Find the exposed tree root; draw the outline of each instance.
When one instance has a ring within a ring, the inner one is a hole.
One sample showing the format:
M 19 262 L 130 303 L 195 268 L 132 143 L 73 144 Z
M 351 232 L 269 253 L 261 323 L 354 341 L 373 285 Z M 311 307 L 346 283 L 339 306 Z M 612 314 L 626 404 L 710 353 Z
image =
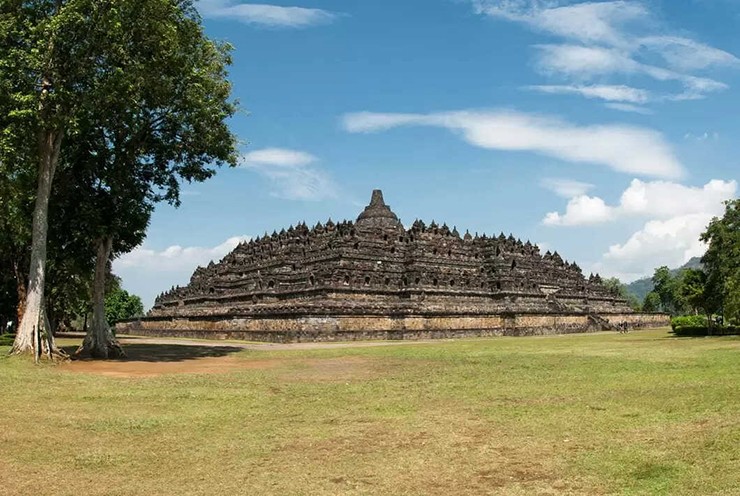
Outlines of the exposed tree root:
M 127 356 L 120 344 L 107 326 L 102 332 L 96 333 L 93 327 L 89 328 L 83 342 L 75 352 L 73 356 L 76 358 L 88 357 L 98 359 L 115 359 L 126 358 Z M 102 334 L 102 339 L 96 339 L 96 334 L 100 337 Z
M 50 329 L 49 321 L 45 311 L 45 307 L 42 303 L 39 325 L 33 326 L 31 333 L 20 333 L 16 335 L 16 338 L 11 349 L 10 354 L 19 355 L 29 354 L 33 356 L 35 361 L 38 362 L 42 359 L 47 359 L 50 361 L 62 361 L 67 360 L 71 357 L 62 349 L 57 347 L 55 339 Z
M 93 284 L 93 310 L 92 321 L 89 326 L 82 344 L 75 353 L 76 357 L 88 356 L 97 359 L 122 358 L 127 356 L 115 337 L 106 319 L 104 303 L 105 295 L 105 280 L 112 244 L 112 238 L 105 237 L 97 240 L 96 265 Z

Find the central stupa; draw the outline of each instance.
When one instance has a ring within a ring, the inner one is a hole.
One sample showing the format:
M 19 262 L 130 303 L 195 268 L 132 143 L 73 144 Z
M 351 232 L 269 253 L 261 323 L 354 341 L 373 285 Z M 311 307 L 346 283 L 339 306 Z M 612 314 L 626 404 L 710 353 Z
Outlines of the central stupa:
M 585 278 L 577 264 L 565 262 L 556 252 L 541 254 L 538 246 L 502 234 L 497 237 L 460 235 L 457 229 L 418 220 L 407 230 L 384 200 L 381 190 L 373 191 L 370 203 L 355 221 L 318 223 L 313 229 L 302 223 L 241 244 L 219 262 L 197 268 L 187 286 L 174 288 L 159 296 L 146 318 L 117 324 L 119 331 L 143 334 L 278 341 L 347 340 L 359 339 L 407 339 L 472 336 L 562 333 L 666 324 L 664 315 L 634 313 L 626 302 L 603 286 L 599 275 Z

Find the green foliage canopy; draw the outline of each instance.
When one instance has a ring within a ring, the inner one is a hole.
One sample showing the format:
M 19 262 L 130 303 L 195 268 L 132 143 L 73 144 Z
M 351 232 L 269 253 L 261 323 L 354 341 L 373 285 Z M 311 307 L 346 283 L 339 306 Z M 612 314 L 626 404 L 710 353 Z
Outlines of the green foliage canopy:
M 650 291 L 646 296 L 641 309 L 645 312 L 659 312 L 661 309 L 661 303 L 660 296 L 654 291 Z
M 120 320 L 128 319 L 142 316 L 144 312 L 142 302 L 139 296 L 130 294 L 125 290 L 119 287 L 116 287 L 106 295 L 105 302 L 105 309 L 108 322 L 111 326 L 116 322 Z
M 725 203 L 725 212 L 722 218 L 714 218 L 701 236 L 701 240 L 709 244 L 708 249 L 702 260 L 706 271 L 706 299 L 715 307 L 722 310 L 727 321 L 735 321 L 740 320 L 740 199 L 735 199 Z
M 95 255 L 94 245 L 102 236 L 114 239 L 113 256 L 129 251 L 142 241 L 154 203 L 164 201 L 178 205 L 180 181 L 201 181 L 210 177 L 219 165 L 236 163 L 236 140 L 226 123 L 238 106 L 230 98 L 231 86 L 227 77 L 231 46 L 208 39 L 203 30 L 200 17 L 191 0 L 13 0 L 0 3 L 0 228 L 6 236 L 0 237 L 0 264 L 28 269 L 31 237 L 31 219 L 39 174 L 39 138 L 50 132 L 64 136 L 58 166 L 50 172 L 54 179 L 50 202 L 45 292 L 49 312 L 81 311 L 89 297 L 89 282 Z M 1 271 L 3 314 L 17 302 L 10 290 L 16 281 L 12 271 Z

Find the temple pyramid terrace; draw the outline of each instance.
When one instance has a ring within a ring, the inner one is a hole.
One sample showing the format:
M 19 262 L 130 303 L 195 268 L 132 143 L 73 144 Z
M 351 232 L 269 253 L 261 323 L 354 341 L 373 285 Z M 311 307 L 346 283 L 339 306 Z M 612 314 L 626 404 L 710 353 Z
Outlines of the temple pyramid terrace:
M 328 222 L 310 227 L 304 223 L 241 244 L 219 262 L 196 268 L 187 286 L 174 288 L 159 296 L 145 319 L 118 323 L 117 331 L 138 334 L 284 342 L 371 339 L 412 339 L 475 336 L 548 334 L 646 327 L 668 324 L 665 315 L 635 313 L 624 300 L 606 289 L 598 275 L 585 277 L 578 265 L 564 261 L 557 252 L 541 254 L 538 246 L 502 234 L 494 237 L 460 234 L 455 228 L 417 220 L 407 230 L 384 200 L 381 190 L 374 190 L 370 203 L 355 221 Z

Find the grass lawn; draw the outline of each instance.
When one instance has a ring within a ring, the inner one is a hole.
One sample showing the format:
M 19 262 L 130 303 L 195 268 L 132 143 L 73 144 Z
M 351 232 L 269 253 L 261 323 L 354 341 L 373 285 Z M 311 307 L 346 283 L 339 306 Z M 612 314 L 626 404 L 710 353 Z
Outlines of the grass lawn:
M 677 495 L 740 494 L 740 337 L 673 338 L 665 329 L 626 334 L 607 333 L 548 337 L 476 339 L 383 347 L 277 351 L 223 351 L 220 358 L 194 349 L 179 355 L 175 345 L 161 345 L 161 362 L 156 351 L 142 356 L 150 372 L 160 366 L 166 374 L 137 376 L 101 375 L 100 370 L 50 365 L 35 366 L 29 360 L 6 356 L 8 347 L 0 349 L 0 494 L 96 495 L 213 494 L 277 495 L 310 494 L 441 494 L 662 494 Z M 212 364 L 193 373 L 182 373 L 199 363 Z

